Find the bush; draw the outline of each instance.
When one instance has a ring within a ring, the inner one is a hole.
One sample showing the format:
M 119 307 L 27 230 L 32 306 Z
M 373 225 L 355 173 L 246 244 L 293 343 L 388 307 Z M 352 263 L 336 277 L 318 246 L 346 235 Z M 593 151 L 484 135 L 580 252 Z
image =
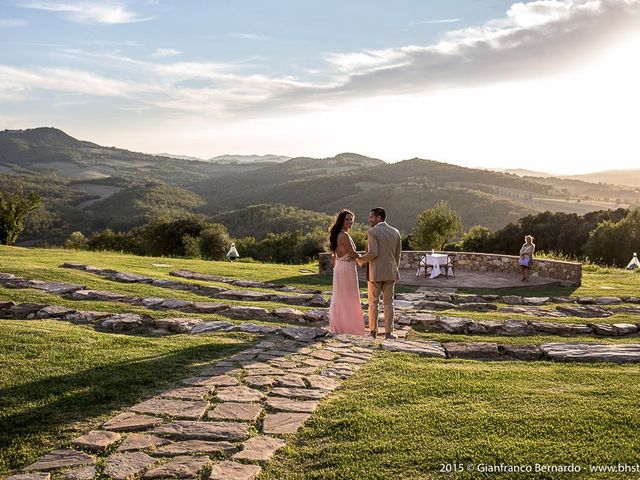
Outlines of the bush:
M 145 247 L 145 254 L 156 256 L 176 256 L 180 257 L 186 255 L 185 245 L 183 240 L 186 236 L 194 238 L 199 237 L 202 231 L 209 225 L 202 219 L 194 216 L 170 221 L 157 221 L 144 227 Z
M 633 253 L 638 251 L 638 247 L 640 244 L 640 208 L 636 208 L 628 213 L 623 219 L 616 223 L 609 220 L 600 223 L 590 236 L 585 249 L 591 259 L 595 259 L 598 263 L 602 263 L 619 267 L 624 267 L 632 257 Z
M 70 249 L 83 250 L 87 249 L 88 243 L 87 239 L 82 232 L 77 231 L 72 233 L 71 233 L 69 237 L 65 242 L 64 247 Z
M 142 249 L 142 247 L 134 236 L 128 233 L 114 232 L 110 229 L 105 229 L 103 231 L 93 234 L 87 242 L 87 247 L 89 250 L 100 251 L 105 250 L 139 254 Z
M 213 260 L 223 260 L 231 244 L 231 240 L 225 226 L 221 224 L 211 224 L 202 230 L 198 239 L 198 243 L 200 254 L 204 259 Z
M 182 237 L 182 242 L 184 246 L 185 252 L 185 256 L 188 258 L 199 258 L 200 254 L 199 239 L 197 239 L 188 235 Z
M 460 244 L 461 251 L 472 252 L 486 252 L 494 236 L 493 232 L 487 227 L 478 225 L 470 228 L 468 232 L 463 235 Z
M 249 257 L 259 261 L 281 263 L 306 263 L 318 258 L 318 253 L 326 250 L 328 237 L 324 231 L 318 229 L 304 235 L 299 231 L 294 232 L 270 233 L 262 240 L 258 241 L 253 237 L 245 237 L 235 240 L 236 247 L 242 258 Z

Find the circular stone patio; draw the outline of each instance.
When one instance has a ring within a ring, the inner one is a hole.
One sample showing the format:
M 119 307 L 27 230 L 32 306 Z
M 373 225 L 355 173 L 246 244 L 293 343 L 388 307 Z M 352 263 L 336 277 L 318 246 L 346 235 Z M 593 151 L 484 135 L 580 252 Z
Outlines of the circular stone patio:
M 410 270 L 404 269 L 400 271 L 401 278 L 397 283 L 398 285 L 424 287 L 445 288 L 492 288 L 534 287 L 539 286 L 560 285 L 563 283 L 556 279 L 551 279 L 531 275 L 527 281 L 521 281 L 521 274 L 515 274 L 491 272 L 467 271 L 462 270 L 456 271 L 455 277 L 442 275 L 434 279 L 426 278 L 422 275 L 418 277 L 415 270 Z M 366 282 L 366 270 L 359 267 L 358 272 L 361 281 Z

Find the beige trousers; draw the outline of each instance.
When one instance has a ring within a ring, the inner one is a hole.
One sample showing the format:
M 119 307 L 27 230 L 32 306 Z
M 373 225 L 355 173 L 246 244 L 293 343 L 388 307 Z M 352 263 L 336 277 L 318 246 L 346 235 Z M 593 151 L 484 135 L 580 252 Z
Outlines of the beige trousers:
M 377 331 L 380 297 L 382 294 L 384 310 L 385 333 L 392 333 L 393 329 L 394 311 L 393 307 L 394 289 L 395 281 L 368 282 L 368 303 L 369 331 Z

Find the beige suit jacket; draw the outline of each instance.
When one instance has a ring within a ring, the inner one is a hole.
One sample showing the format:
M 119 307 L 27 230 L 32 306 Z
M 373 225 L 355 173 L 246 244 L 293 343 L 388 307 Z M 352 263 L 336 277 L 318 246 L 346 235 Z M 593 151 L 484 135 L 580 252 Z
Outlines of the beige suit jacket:
M 359 263 L 363 264 L 368 262 L 367 280 L 371 282 L 390 281 L 394 281 L 400 278 L 398 267 L 400 262 L 400 258 L 402 245 L 399 231 L 385 222 L 380 222 L 369 230 L 368 235 L 368 244 L 366 253 L 358 259 Z

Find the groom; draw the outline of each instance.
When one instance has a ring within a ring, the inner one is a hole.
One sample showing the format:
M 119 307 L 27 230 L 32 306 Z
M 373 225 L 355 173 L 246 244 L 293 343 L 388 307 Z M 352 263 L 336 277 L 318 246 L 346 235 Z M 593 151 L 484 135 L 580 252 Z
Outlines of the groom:
M 368 263 L 367 273 L 368 289 L 368 311 L 370 335 L 376 339 L 377 331 L 378 309 L 381 293 L 383 298 L 385 327 L 385 338 L 390 339 L 397 338 L 392 334 L 394 317 L 393 302 L 395 281 L 400 278 L 398 268 L 401 252 L 401 239 L 399 231 L 386 223 L 386 211 L 382 208 L 378 207 L 371 210 L 369 216 L 369 222 L 372 228 L 368 231 L 368 238 L 367 251 L 356 260 L 360 266 Z

